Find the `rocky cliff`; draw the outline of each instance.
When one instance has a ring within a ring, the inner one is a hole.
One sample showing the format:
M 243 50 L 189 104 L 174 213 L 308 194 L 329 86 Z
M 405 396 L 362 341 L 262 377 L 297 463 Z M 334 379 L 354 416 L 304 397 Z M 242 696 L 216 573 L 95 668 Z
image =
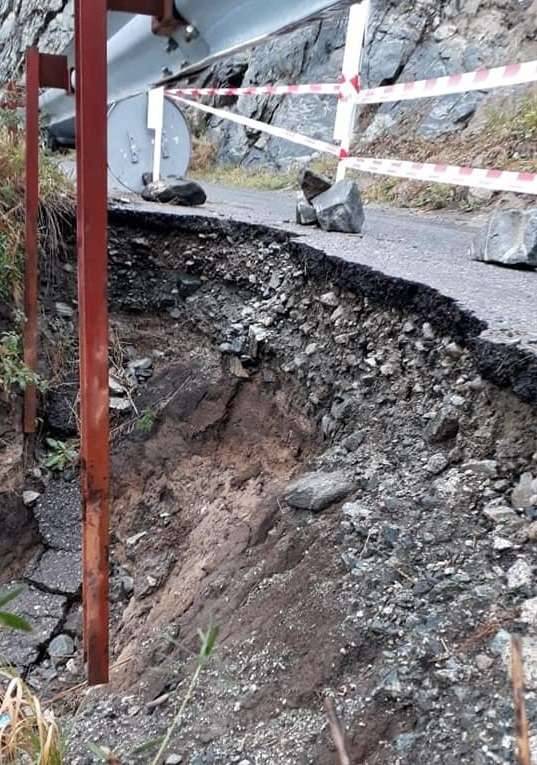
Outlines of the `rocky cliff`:
M 365 86 L 393 83 L 537 58 L 537 0 L 374 0 L 362 71 L 362 81 Z M 283 82 L 331 81 L 338 77 L 341 69 L 346 27 L 346 11 L 337 10 L 297 31 L 259 46 L 216 65 L 196 79 L 198 83 L 244 85 Z M 484 91 L 442 98 L 364 108 L 359 117 L 359 134 L 364 141 L 375 140 L 382 133 L 408 132 L 409 120 L 420 138 L 435 138 L 476 126 L 490 96 Z M 62 48 L 69 36 L 72 23 L 72 0 L 53 0 L 45 5 L 34 0 L 3 1 L 0 10 L 0 79 L 4 79 L 19 65 L 26 45 L 38 42 L 41 48 L 54 51 Z M 335 99 L 331 97 L 277 98 L 242 97 L 238 99 L 226 99 L 222 102 L 243 114 L 297 130 L 319 138 L 330 139 L 334 121 Z M 281 167 L 298 158 L 308 156 L 311 151 L 214 118 L 197 124 L 218 146 L 218 158 L 224 162 L 255 166 L 260 164 Z

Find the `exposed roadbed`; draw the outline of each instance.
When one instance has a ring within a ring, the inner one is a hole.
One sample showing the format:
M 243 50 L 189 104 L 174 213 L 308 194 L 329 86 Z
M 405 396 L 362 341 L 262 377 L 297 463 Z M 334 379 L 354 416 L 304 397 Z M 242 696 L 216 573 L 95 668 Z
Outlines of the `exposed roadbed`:
M 237 224 L 257 227 L 260 236 L 276 232 L 279 238 L 288 236 L 292 247 L 318 267 L 329 258 L 334 278 L 341 286 L 352 283 L 371 299 L 418 312 L 437 328 L 458 336 L 473 348 L 481 373 L 496 384 L 508 386 L 525 401 L 537 401 L 537 272 L 504 268 L 472 261 L 469 254 L 470 244 L 481 222 L 464 216 L 421 214 L 367 207 L 366 225 L 362 236 L 323 232 L 318 229 L 298 226 L 294 222 L 294 197 L 292 193 L 243 190 L 204 184 L 208 197 L 207 204 L 199 208 L 180 208 L 141 202 L 138 198 L 112 199 L 110 203 L 111 221 L 121 221 L 142 215 L 147 226 L 149 217 L 156 227 L 183 227 L 188 230 L 205 230 Z

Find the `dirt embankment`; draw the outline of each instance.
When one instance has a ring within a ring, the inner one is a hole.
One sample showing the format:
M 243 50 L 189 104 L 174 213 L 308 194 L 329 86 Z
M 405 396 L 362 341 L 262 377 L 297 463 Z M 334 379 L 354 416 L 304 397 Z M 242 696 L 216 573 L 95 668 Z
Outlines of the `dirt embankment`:
M 111 244 L 111 299 L 115 368 L 150 358 L 149 371 L 131 392 L 135 407 L 115 416 L 113 433 L 112 626 L 113 681 L 111 687 L 70 698 L 63 715 L 78 711 L 68 725 L 68 762 L 89 763 L 88 741 L 111 747 L 125 763 L 151 761 L 147 751 L 135 754 L 135 748 L 165 730 L 192 677 L 199 630 L 213 624 L 220 628 L 216 654 L 205 672 L 168 751 L 185 764 L 337 763 L 323 708 L 323 696 L 332 695 L 347 728 L 352 763 L 399 763 L 512 762 L 510 688 L 504 660 L 509 630 L 523 633 L 528 657 L 531 723 L 537 723 L 531 657 L 537 638 L 532 606 L 537 508 L 530 483 L 537 475 L 537 419 L 534 406 L 482 378 L 480 368 L 500 380 L 478 338 L 481 326 L 439 296 L 405 285 L 390 285 L 377 275 L 327 259 L 274 232 L 185 219 L 173 229 L 167 221 L 141 222 L 117 215 Z M 81 670 L 79 627 L 69 617 L 62 627 L 74 638 L 78 653 L 70 664 L 32 666 L 30 677 L 43 688 L 68 685 Z M 289 490 L 290 480 L 306 476 L 304 483 Z M 61 480 L 50 481 L 45 493 L 57 490 Z

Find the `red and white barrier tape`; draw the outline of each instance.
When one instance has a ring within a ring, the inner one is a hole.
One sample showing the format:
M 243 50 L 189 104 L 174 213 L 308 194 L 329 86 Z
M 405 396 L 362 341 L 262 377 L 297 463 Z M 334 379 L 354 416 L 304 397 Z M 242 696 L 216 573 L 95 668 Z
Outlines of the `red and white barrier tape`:
M 288 95 L 339 95 L 342 91 L 343 85 L 339 83 L 327 83 L 323 84 L 313 83 L 311 84 L 251 86 L 238 87 L 174 88 L 166 92 L 171 95 L 175 95 L 195 97 L 210 96 L 210 97 L 225 96 L 244 96 L 267 95 L 271 96 Z
M 346 152 L 335 145 L 321 140 L 307 137 L 293 131 L 272 125 L 223 109 L 219 109 L 175 95 L 173 91 L 167 91 L 167 95 L 177 101 L 205 112 L 267 134 L 305 146 L 319 152 L 330 154 L 344 161 L 346 167 L 356 169 L 364 172 L 423 181 L 435 182 L 500 191 L 509 191 L 537 195 L 537 174 L 533 173 L 493 170 L 449 165 L 444 164 L 420 163 L 398 160 L 357 157 L 349 157 Z
M 329 83 L 317 83 L 294 85 L 289 84 L 239 87 L 203 88 L 174 88 L 167 91 L 169 95 L 200 97 L 263 95 L 275 96 L 282 95 L 334 95 L 347 97 L 351 95 L 356 103 L 384 103 L 455 94 L 471 91 L 525 84 L 537 81 L 537 60 L 488 69 L 475 70 L 471 72 L 359 90 L 356 86 L 357 82 Z
M 355 103 L 384 103 L 428 97 L 434 97 L 492 88 L 525 84 L 537 81 L 537 59 L 524 63 L 510 65 L 488 69 L 475 70 L 470 72 L 374 88 L 365 89 L 354 95 Z
M 403 178 L 499 191 L 509 191 L 528 194 L 537 195 L 537 173 L 505 171 L 458 166 L 444 164 L 420 163 L 398 160 L 351 157 L 343 160 L 346 166 L 360 171 Z

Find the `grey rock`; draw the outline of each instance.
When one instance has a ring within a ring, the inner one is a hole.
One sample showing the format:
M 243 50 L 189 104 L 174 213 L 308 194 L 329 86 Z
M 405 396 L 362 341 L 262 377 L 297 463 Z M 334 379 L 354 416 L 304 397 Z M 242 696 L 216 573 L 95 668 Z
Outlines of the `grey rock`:
M 109 401 L 109 409 L 116 411 L 127 411 L 131 409 L 131 404 L 128 398 L 119 397 L 115 396 L 110 396 Z
M 432 475 L 437 475 L 449 466 L 449 461 L 444 454 L 440 452 L 441 453 L 433 454 L 426 463 L 425 470 Z
M 149 183 L 143 190 L 141 195 L 144 200 L 148 201 L 173 204 L 183 206 L 196 206 L 204 204 L 206 200 L 206 194 L 202 187 L 195 181 L 173 178 L 169 178 L 165 180 Z
M 342 471 L 328 472 L 319 471 L 304 475 L 289 484 L 284 492 L 284 498 L 288 504 L 297 509 L 305 509 L 313 511 L 319 511 L 348 495 L 353 489 L 354 483 L 350 477 Z
M 495 460 L 472 460 L 462 464 L 463 470 L 467 470 L 475 474 L 489 478 L 495 478 L 497 474 L 498 465 Z
M 317 224 L 317 215 L 315 209 L 312 205 L 306 198 L 302 191 L 297 192 L 296 211 L 296 222 L 300 225 L 313 225 Z
M 519 516 L 515 513 L 513 509 L 502 503 L 502 500 L 494 500 L 486 505 L 483 509 L 483 514 L 491 521 L 496 524 L 501 524 L 505 523 L 509 524 L 516 523 L 521 523 Z
M 25 490 L 22 495 L 23 502 L 25 506 L 30 506 L 34 504 L 40 496 L 39 492 L 29 490 Z
M 183 762 L 183 758 L 182 755 L 173 753 L 169 755 L 168 756 L 165 761 L 165 765 L 179 765 Z
M 327 191 L 322 193 L 313 200 L 313 204 L 317 217 L 319 225 L 324 231 L 334 231 L 346 233 L 361 233 L 365 218 L 358 186 L 354 181 L 343 180 L 337 182 Z
M 337 296 L 334 291 L 330 291 L 320 296 L 319 301 L 324 305 L 330 307 L 335 307 L 339 305 L 339 301 Z
M 459 422 L 457 414 L 452 410 L 448 408 L 442 410 L 431 419 L 424 430 L 425 439 L 431 443 L 439 443 L 454 438 L 457 434 L 459 426 Z
M 73 639 L 68 635 L 64 634 L 60 634 L 51 641 L 47 649 L 50 657 L 54 660 L 60 660 L 64 659 L 66 660 L 72 656 L 75 651 L 75 647 Z
M 513 490 L 511 497 L 512 504 L 516 508 L 528 508 L 532 506 L 534 496 L 537 495 L 537 480 L 531 473 L 527 472 L 520 476 L 518 484 Z
M 526 559 L 520 558 L 507 570 L 507 588 L 511 591 L 527 590 L 531 585 L 533 577 L 532 568 Z
M 472 246 L 472 256 L 477 260 L 511 266 L 526 266 L 537 267 L 537 208 L 526 210 L 496 210 L 491 216 L 487 224 L 482 230 Z
M 302 169 L 299 175 L 299 184 L 303 194 L 307 202 L 311 202 L 315 197 L 331 188 L 331 183 L 329 179 L 317 173 L 306 167 L 307 168 Z
M 200 277 L 194 274 L 183 272 L 178 274 L 177 285 L 180 297 L 185 298 L 192 295 L 201 287 L 203 283 Z

